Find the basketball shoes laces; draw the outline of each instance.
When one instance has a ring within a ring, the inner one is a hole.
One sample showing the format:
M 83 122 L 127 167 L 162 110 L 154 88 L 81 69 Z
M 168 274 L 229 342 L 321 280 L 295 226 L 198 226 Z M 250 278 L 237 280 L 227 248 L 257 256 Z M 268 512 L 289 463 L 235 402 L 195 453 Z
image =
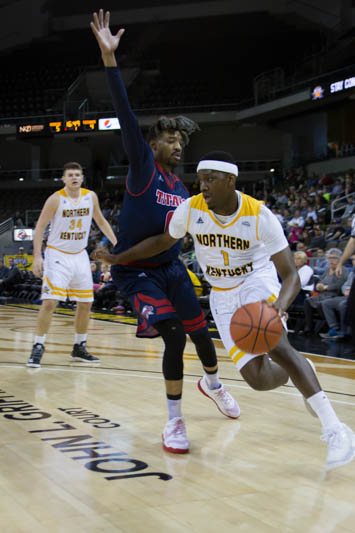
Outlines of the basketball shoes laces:
M 341 424 L 341 425 L 328 430 L 321 436 L 321 440 L 325 441 L 328 446 L 328 453 L 325 465 L 326 471 L 339 467 L 348 463 L 355 457 L 355 435 L 351 429 L 345 424 Z
M 187 453 L 189 450 L 189 441 L 187 437 L 185 424 L 183 417 L 175 417 L 175 418 L 168 420 L 163 432 L 162 436 L 163 444 L 163 448 L 167 451 L 174 453 L 181 454 Z
M 221 413 L 230 418 L 237 418 L 240 416 L 241 412 L 240 408 L 237 402 L 233 397 L 226 389 L 222 383 L 221 387 L 217 389 L 209 389 L 205 375 L 198 381 L 198 388 L 200 392 L 209 398 L 214 402 Z

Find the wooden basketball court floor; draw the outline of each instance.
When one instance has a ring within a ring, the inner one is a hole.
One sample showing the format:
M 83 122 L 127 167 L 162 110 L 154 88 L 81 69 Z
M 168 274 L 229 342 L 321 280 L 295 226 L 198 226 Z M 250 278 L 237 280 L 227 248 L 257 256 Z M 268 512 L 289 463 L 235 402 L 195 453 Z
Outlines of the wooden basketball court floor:
M 0 511 L 1 531 L 5 533 L 91 532 L 157 533 L 174 532 L 179 533 L 252 532 L 353 533 L 355 529 L 355 462 L 326 474 L 323 468 L 327 447 L 320 439 L 320 423 L 305 410 L 300 394 L 294 388 L 286 386 L 271 392 L 255 392 L 245 384 L 224 351 L 220 341 L 216 341 L 221 377 L 241 406 L 242 414 L 238 421 L 223 417 L 211 401 L 199 392 L 196 385 L 202 371 L 191 342 L 186 345 L 183 409 L 191 445 L 190 453 L 179 456 L 162 451 L 161 433 L 167 418 L 161 369 L 162 340 L 136 340 L 134 327 L 91 319 L 88 344 L 90 352 L 101 357 L 101 365 L 95 367 L 69 361 L 73 338 L 73 319 L 68 316 L 54 316 L 41 369 L 29 369 L 25 365 L 31 349 L 36 311 L 0 306 L 1 335 L 0 358 L 2 375 L 0 395 L 1 437 Z M 319 378 L 343 421 L 355 429 L 355 361 L 312 356 Z

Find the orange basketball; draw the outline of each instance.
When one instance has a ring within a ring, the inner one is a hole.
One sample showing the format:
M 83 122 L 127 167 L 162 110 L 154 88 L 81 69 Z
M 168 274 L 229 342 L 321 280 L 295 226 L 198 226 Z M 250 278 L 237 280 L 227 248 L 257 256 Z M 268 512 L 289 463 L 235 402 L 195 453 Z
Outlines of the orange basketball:
M 248 304 L 241 307 L 235 311 L 231 320 L 230 329 L 231 336 L 236 345 L 242 350 L 249 353 L 258 354 L 266 353 L 272 350 L 279 342 L 283 329 L 283 324 L 276 310 L 268 305 L 264 302 L 259 301 L 257 302 Z

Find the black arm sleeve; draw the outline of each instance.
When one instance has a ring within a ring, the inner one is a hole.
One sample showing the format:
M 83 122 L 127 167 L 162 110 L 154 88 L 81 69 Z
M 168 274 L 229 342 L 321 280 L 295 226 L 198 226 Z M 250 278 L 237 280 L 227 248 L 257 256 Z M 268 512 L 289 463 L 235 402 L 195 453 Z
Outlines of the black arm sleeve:
M 130 105 L 125 87 L 118 67 L 105 67 L 106 75 L 115 110 L 120 123 L 124 148 L 127 154 L 130 165 L 130 171 L 128 177 L 128 187 L 133 190 L 139 190 L 145 187 L 151 176 L 154 169 L 154 159 L 152 151 L 143 136 L 136 117 Z

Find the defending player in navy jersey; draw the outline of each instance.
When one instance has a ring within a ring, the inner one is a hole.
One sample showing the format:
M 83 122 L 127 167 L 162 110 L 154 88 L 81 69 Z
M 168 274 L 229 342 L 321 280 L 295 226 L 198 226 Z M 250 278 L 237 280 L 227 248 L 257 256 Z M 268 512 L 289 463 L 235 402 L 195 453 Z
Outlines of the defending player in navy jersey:
M 112 267 L 112 277 L 121 292 L 128 297 L 139 318 L 137 336 L 162 336 L 165 344 L 163 359 L 163 372 L 165 380 L 169 414 L 169 419 L 163 431 L 163 448 L 174 453 L 185 453 L 190 449 L 181 409 L 183 370 L 183 355 L 187 332 L 194 343 L 204 369 L 204 375 L 198 385 L 201 392 L 214 401 L 221 412 L 231 418 L 238 418 L 240 413 L 238 404 L 219 381 L 216 352 L 208 331 L 206 320 L 185 267 L 179 259 L 180 245 L 178 240 L 174 246 L 158 254 L 153 254 L 144 260 Z M 118 240 L 114 253 L 120 253 L 149 236 L 165 231 L 175 210 L 189 195 L 181 180 L 172 172 L 182 157 L 183 147 L 188 143 L 190 135 L 200 128 L 192 120 L 182 116 L 174 118 L 161 117 L 150 129 L 147 142 L 143 137 L 137 120 L 131 108 L 114 54 L 125 30 L 121 29 L 113 36 L 109 27 L 109 14 L 100 10 L 99 14 L 94 13 L 91 27 L 99 45 L 113 102 L 121 127 L 123 142 L 129 161 L 129 169 L 120 218 Z
M 231 155 L 224 152 L 211 152 L 200 161 L 197 170 L 201 193 L 185 201 L 173 214 L 169 227 L 164 234 L 152 237 L 115 257 L 110 256 L 111 263 L 142 258 L 153 251 L 157 253 L 167 249 L 188 232 L 194 240 L 196 257 L 212 289 L 210 295 L 210 307 L 221 338 L 228 353 L 247 383 L 256 390 L 271 390 L 287 383 L 290 378 L 304 397 L 306 406 L 311 413 L 319 418 L 324 432 L 323 439 L 328 443 L 327 470 L 346 464 L 354 458 L 355 436 L 351 429 L 340 421 L 326 395 L 322 390 L 311 364 L 290 345 L 285 330 L 278 345 L 268 354 L 248 354 L 235 346 L 230 334 L 230 322 L 235 310 L 246 304 L 265 299 L 283 315 L 299 291 L 300 282 L 288 244 L 279 221 L 263 203 L 235 189 L 238 168 Z M 282 285 L 278 281 L 276 268 L 281 277 Z

